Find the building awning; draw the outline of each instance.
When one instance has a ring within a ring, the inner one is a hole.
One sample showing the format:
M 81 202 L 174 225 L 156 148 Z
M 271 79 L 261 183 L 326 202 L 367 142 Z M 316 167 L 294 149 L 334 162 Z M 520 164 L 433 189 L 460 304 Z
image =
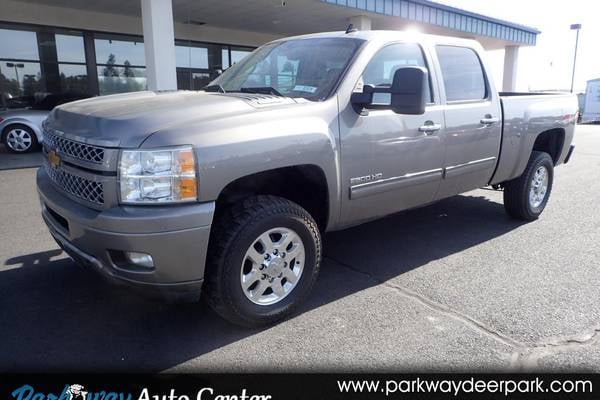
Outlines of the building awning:
M 392 17 L 397 17 L 404 20 L 427 24 L 473 35 L 495 39 L 520 45 L 536 45 L 536 36 L 541 32 L 537 29 L 501 20 L 426 0 L 321 0 L 322 2 L 370 13 Z

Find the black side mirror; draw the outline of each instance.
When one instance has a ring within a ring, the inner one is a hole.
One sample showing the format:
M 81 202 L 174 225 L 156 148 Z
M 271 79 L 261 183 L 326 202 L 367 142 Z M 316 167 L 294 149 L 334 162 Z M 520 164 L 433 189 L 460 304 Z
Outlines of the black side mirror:
M 412 66 L 401 68 L 395 71 L 391 88 L 391 109 L 395 112 L 401 114 L 419 115 L 424 114 L 427 101 L 426 97 L 428 81 L 427 76 L 428 72 L 425 68 Z
M 419 115 L 424 114 L 427 101 L 426 97 L 428 81 L 427 75 L 428 73 L 427 69 L 421 67 L 412 66 L 400 68 L 395 71 L 391 86 L 380 86 L 364 85 L 363 92 L 352 93 L 351 102 L 357 112 L 363 113 L 364 109 L 390 109 L 398 114 Z M 385 93 L 390 95 L 390 104 L 373 104 L 373 93 Z

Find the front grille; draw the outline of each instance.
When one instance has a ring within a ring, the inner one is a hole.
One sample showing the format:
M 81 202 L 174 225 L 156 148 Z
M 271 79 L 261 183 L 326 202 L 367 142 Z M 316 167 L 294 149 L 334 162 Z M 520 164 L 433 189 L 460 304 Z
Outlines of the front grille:
M 53 133 L 46 128 L 43 133 L 45 142 L 49 144 L 54 150 L 77 159 L 97 164 L 103 164 L 105 153 L 103 148 L 77 142 L 64 138 Z
M 47 174 L 54 184 L 64 191 L 78 198 L 91 203 L 100 205 L 104 205 L 104 189 L 102 183 L 93 181 L 80 176 L 74 175 L 62 169 L 58 169 L 54 168 L 45 161 L 44 167 Z

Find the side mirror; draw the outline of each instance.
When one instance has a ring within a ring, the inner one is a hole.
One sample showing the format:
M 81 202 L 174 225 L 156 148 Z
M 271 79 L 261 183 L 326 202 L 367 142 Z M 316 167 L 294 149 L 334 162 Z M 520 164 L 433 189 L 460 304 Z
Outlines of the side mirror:
M 362 94 L 361 92 L 352 93 L 351 102 L 357 112 L 362 113 L 364 108 L 371 109 L 390 109 L 398 114 L 419 115 L 424 114 L 427 101 L 426 97 L 428 81 L 427 77 L 428 71 L 421 67 L 412 66 L 400 68 L 395 71 L 391 86 L 380 86 L 364 85 Z M 373 104 L 373 93 L 385 93 L 390 95 L 390 100 L 389 104 Z

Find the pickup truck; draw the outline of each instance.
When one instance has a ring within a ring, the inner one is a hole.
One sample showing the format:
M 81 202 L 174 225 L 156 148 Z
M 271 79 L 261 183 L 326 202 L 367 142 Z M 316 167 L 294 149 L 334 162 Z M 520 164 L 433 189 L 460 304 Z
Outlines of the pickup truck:
M 570 160 L 578 100 L 571 94 L 497 93 L 486 65 L 484 51 L 476 41 L 391 31 L 349 31 L 290 37 L 265 44 L 211 82 L 203 91 L 138 92 L 77 101 L 56 107 L 43 125 L 45 162 L 36 177 L 43 218 L 56 241 L 72 258 L 114 281 L 177 299 L 200 300 L 201 293 L 216 312 L 228 320 L 247 327 L 271 324 L 290 314 L 308 296 L 318 274 L 323 249 L 322 234 L 423 205 L 488 185 L 503 192 L 505 208 L 510 216 L 528 221 L 537 219 L 546 206 L 553 186 L 553 168 Z

